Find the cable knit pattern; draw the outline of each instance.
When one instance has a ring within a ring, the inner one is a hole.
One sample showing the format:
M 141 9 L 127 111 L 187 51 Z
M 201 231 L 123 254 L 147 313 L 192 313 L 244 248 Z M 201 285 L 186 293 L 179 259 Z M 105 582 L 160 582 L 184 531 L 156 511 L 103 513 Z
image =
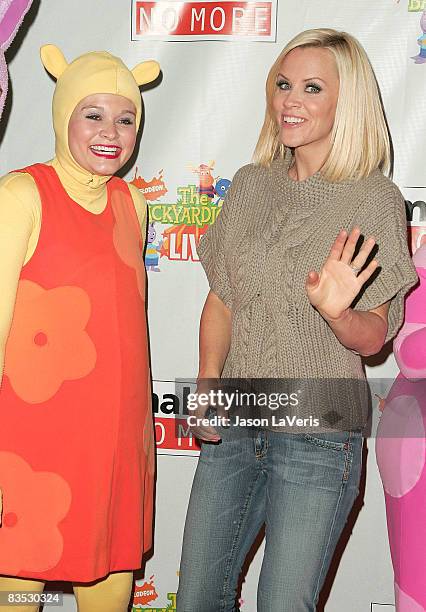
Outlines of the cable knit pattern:
M 365 237 L 374 235 L 378 248 L 377 257 L 380 267 L 353 305 L 357 309 L 370 310 L 390 300 L 388 340 L 394 336 L 402 323 L 404 294 L 418 280 L 407 247 L 404 201 L 396 186 L 378 170 L 363 180 L 332 183 L 325 180 L 319 172 L 303 181 L 294 181 L 288 177 L 289 154 L 284 160 L 276 160 L 267 168 L 248 164 L 237 172 L 216 223 L 207 231 L 199 246 L 199 255 L 212 289 L 232 311 L 232 339 L 222 376 L 229 378 L 363 379 L 364 375 L 360 357 L 342 345 L 319 314 L 311 305 L 305 293 L 305 279 L 310 270 L 320 270 L 340 229 L 359 225 Z M 351 405 L 348 397 L 348 408 L 360 427 L 365 425 L 367 407 Z

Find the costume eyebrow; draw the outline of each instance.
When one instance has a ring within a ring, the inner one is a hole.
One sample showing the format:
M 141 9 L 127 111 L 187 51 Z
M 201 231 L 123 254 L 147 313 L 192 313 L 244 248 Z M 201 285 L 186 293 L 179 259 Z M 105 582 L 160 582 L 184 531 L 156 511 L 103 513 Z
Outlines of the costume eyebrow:
M 318 76 L 313 76 L 303 80 L 305 82 L 309 82 L 313 80 L 318 80 L 323 82 L 324 83 L 326 82 Z M 282 77 L 282 78 L 287 80 L 290 81 L 290 79 L 281 73 L 278 73 L 277 77 Z
M 81 108 L 82 111 L 88 110 L 90 109 L 91 110 L 95 109 L 103 111 L 105 107 L 93 105 L 88 105 Z M 123 109 L 120 114 L 123 114 L 128 113 L 133 115 L 136 116 L 136 114 L 134 111 L 127 109 Z

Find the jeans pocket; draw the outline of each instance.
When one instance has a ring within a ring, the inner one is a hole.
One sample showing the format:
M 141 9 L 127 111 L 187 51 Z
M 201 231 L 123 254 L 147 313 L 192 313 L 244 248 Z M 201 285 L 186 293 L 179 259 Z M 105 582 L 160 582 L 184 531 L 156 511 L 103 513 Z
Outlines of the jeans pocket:
M 316 435 L 304 434 L 304 440 L 309 446 L 317 448 L 319 452 L 335 454 L 337 464 L 340 464 L 342 471 L 342 482 L 345 483 L 348 481 L 351 471 L 355 448 L 362 444 L 362 433 L 357 431 L 353 432 L 344 431 L 340 432 L 333 432 L 317 433 Z
M 349 449 L 350 443 L 350 436 L 349 432 L 328 432 L 324 433 L 319 433 L 315 435 L 316 436 L 306 433 L 304 435 L 305 441 L 311 444 L 322 448 L 327 449 L 338 451 L 344 451 Z

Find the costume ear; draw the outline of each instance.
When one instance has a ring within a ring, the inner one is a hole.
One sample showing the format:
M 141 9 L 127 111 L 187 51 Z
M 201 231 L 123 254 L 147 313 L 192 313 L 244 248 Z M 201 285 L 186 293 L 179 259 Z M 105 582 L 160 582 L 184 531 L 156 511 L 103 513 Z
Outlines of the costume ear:
M 19 27 L 25 15 L 31 6 L 32 0 L 3 0 L 2 5 L 0 8 L 0 49 L 4 51 L 8 48 L 14 38 Z
M 49 73 L 57 79 L 58 79 L 65 70 L 67 68 L 68 64 L 62 52 L 59 48 L 54 45 L 48 44 L 41 47 L 40 52 L 41 60 L 44 66 Z
M 151 82 L 157 78 L 160 72 L 160 66 L 156 61 L 150 60 L 141 63 L 134 67 L 131 71 L 138 85 L 143 85 Z

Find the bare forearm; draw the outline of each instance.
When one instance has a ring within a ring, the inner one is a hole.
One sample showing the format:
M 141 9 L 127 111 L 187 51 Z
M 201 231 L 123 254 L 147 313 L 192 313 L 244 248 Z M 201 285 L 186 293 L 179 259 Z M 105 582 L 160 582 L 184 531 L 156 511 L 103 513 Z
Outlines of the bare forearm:
M 328 319 L 324 317 L 338 340 L 347 348 L 355 351 L 364 356 L 374 355 L 380 351 L 384 343 L 387 332 L 387 324 L 384 318 L 375 312 L 363 311 L 359 311 L 348 308 L 339 319 Z
M 206 300 L 203 310 L 200 323 L 199 352 L 199 378 L 218 378 L 221 374 L 229 350 L 231 337 L 231 310 L 220 300 L 216 294 L 210 291 Z

